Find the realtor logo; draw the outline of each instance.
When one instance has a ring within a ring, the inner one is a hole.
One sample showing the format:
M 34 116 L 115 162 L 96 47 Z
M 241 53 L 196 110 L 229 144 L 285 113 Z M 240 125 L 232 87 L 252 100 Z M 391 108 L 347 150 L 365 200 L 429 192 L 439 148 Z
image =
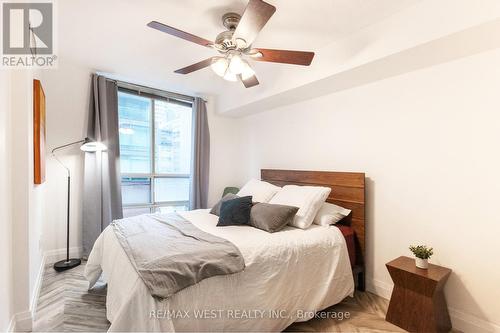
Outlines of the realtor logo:
M 8 67 L 12 68 L 19 67 L 54 67 L 54 63 L 57 58 L 54 54 L 54 25 L 53 2 L 35 2 L 31 3 L 9 2 L 2 2 L 2 67 Z

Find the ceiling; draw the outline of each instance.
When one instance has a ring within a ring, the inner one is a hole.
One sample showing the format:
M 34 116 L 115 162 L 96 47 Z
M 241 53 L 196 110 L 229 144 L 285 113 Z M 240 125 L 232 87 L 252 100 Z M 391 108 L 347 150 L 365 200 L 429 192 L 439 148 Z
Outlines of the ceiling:
M 201 95 L 215 95 L 223 99 L 225 94 L 255 94 L 276 84 L 281 80 L 297 71 L 308 71 L 305 67 L 257 62 L 252 63 L 261 84 L 255 88 L 246 89 L 239 83 L 227 82 L 218 77 L 209 68 L 184 76 L 172 72 L 177 69 L 215 55 L 215 51 L 193 44 L 146 27 L 149 21 L 156 20 L 213 41 L 218 33 L 224 30 L 220 18 L 225 12 L 232 11 L 242 13 L 246 4 L 244 0 L 72 0 L 57 2 L 58 20 L 58 52 L 60 63 L 69 63 L 87 67 L 97 71 L 114 74 L 122 79 L 183 93 Z M 262 31 L 254 45 L 258 47 L 292 49 L 308 51 L 315 51 L 394 14 L 414 4 L 419 0 L 318 0 L 310 1 L 296 0 L 266 0 L 277 7 L 277 11 Z

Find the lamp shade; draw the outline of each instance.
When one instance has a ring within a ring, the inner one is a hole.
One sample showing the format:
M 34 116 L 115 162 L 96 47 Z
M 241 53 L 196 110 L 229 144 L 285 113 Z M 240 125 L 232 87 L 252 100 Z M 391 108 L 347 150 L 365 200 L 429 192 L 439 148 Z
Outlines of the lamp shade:
M 229 70 L 234 74 L 241 74 L 245 68 L 245 65 L 247 65 L 246 61 L 241 58 L 241 57 L 237 55 L 233 55 L 230 60 L 229 66 Z
M 225 74 L 228 68 L 228 61 L 226 58 L 222 57 L 214 57 L 212 61 L 211 66 L 212 70 L 218 75 L 222 77 L 224 77 Z
M 103 143 L 95 141 L 92 141 L 88 139 L 86 139 L 84 143 L 80 146 L 80 149 L 85 152 L 98 152 L 107 150 L 107 147 Z

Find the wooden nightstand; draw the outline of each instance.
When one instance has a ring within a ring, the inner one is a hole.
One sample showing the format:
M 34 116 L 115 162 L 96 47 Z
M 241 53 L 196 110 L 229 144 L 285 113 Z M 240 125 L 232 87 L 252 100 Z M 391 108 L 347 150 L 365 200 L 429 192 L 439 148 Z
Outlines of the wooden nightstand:
M 402 256 L 386 264 L 388 270 L 394 283 L 394 287 L 386 317 L 386 320 L 402 328 L 411 332 L 449 332 L 451 328 L 451 323 L 443 291 L 443 288 L 452 270 L 436 265 L 430 264 L 427 270 L 416 268 L 414 259 Z

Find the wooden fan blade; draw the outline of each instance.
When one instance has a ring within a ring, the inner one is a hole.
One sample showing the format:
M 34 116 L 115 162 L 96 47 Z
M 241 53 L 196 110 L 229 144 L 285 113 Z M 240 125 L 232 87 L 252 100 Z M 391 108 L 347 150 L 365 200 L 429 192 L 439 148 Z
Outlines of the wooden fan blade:
M 252 53 L 251 58 L 258 61 L 273 62 L 291 64 L 309 66 L 311 63 L 315 54 L 313 52 L 295 51 L 287 50 L 265 49 L 257 48 L 259 49 L 252 49 L 251 51 Z M 258 52 L 262 55 L 260 57 Z
M 240 39 L 244 40 L 247 46 L 252 44 L 259 33 L 276 10 L 275 7 L 261 0 L 250 0 L 238 24 L 232 39 L 236 41 Z
M 152 21 L 147 24 L 147 26 L 160 31 L 164 32 L 168 34 L 188 41 L 207 47 L 211 47 L 213 44 L 213 42 L 183 31 L 155 21 Z
M 246 88 L 250 88 L 259 84 L 259 82 L 255 75 L 252 76 L 246 79 L 243 79 L 241 75 L 237 75 L 239 76 L 239 78 Z
M 212 62 L 212 58 L 212 57 L 199 62 L 183 68 L 176 70 L 175 73 L 182 74 L 188 74 L 195 71 L 199 70 L 206 67 L 210 66 Z

